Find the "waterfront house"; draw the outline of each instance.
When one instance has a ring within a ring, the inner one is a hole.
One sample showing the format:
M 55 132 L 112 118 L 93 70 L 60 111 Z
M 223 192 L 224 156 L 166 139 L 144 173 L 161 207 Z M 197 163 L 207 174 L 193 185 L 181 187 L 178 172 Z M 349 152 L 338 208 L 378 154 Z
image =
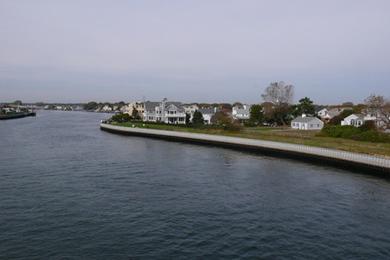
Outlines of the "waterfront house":
M 361 111 L 366 116 L 364 117 L 365 121 L 375 121 L 375 123 L 378 128 L 383 130 L 390 129 L 390 110 L 383 109 L 383 108 L 367 108 Z
M 202 113 L 205 125 L 206 124 L 211 124 L 211 119 L 215 114 L 217 110 L 217 108 L 201 108 L 203 109 L 198 109 L 199 112 Z M 192 121 L 192 118 L 191 119 Z
M 145 110 L 144 107 L 145 103 L 144 102 L 136 101 L 134 102 L 132 102 L 124 106 L 120 109 L 122 113 L 126 113 L 130 115 L 131 117 L 133 114 L 134 110 L 136 110 L 139 116 L 142 117 L 142 114 L 143 116 Z
M 112 112 L 113 109 L 112 109 L 110 105 L 106 104 L 102 107 L 101 112 Z
M 346 109 L 344 108 L 333 108 L 329 109 L 327 108 L 323 108 L 317 112 L 317 115 L 324 121 L 328 121 L 337 116 Z
M 341 125 L 344 126 L 348 125 L 358 127 L 362 126 L 366 121 L 374 121 L 377 126 L 380 126 L 380 120 L 377 120 L 377 117 L 373 114 L 365 114 L 367 115 L 361 114 L 352 114 L 345 118 L 341 121 Z
M 144 104 L 144 110 L 143 117 L 143 121 L 148 122 L 155 122 L 157 121 L 156 108 L 161 103 L 157 102 L 146 101 Z
M 143 114 L 143 120 L 146 122 L 159 122 L 169 124 L 185 124 L 185 120 L 186 116 L 184 108 L 180 102 L 168 102 L 166 98 L 161 102 L 145 102 L 145 110 Z
M 365 120 L 364 121 L 364 116 L 361 114 L 352 114 L 348 116 L 341 121 L 341 125 L 344 126 L 353 126 L 358 127 L 362 126 Z
M 221 103 L 223 104 L 219 104 L 219 111 L 220 111 L 227 114 L 231 115 L 232 113 L 232 105 L 227 103 Z
M 327 108 L 322 108 L 324 109 L 319 110 L 317 113 L 318 116 L 322 119 L 328 118 L 329 116 L 329 112 Z
M 315 117 L 313 117 L 307 116 L 303 114 L 303 115 L 296 118 L 291 122 L 291 128 L 301 130 L 320 130 L 323 128 L 324 124 L 321 120 Z
M 131 115 L 130 111 L 132 110 L 132 106 L 129 105 L 131 104 L 126 104 L 128 105 L 125 105 L 120 108 L 120 112 L 122 113 L 126 113 L 130 115 Z
M 241 106 L 234 106 L 232 109 L 232 114 L 233 118 L 238 120 L 242 122 L 242 121 L 249 120 L 250 116 L 250 105 L 247 105 L 245 104 Z
M 197 104 L 186 104 L 181 106 L 184 108 L 186 114 L 189 114 L 191 117 L 191 119 L 195 111 L 199 110 L 199 108 Z

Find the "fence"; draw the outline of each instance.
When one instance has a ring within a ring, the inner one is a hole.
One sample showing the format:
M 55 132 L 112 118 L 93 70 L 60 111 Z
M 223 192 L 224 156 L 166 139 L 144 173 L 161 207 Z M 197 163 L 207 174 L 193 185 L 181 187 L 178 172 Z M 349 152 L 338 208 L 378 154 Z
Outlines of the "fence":
M 184 140 L 208 142 L 215 144 L 224 144 L 237 145 L 243 147 L 257 148 L 277 150 L 315 157 L 319 157 L 331 159 L 375 167 L 390 172 L 390 159 L 382 157 L 364 154 L 349 152 L 326 148 L 314 147 L 303 145 L 260 140 L 236 137 L 203 134 L 183 132 L 162 130 L 139 128 L 123 127 L 103 123 L 101 126 L 102 129 L 117 132 L 131 134 L 131 133 L 159 137 L 167 137 Z

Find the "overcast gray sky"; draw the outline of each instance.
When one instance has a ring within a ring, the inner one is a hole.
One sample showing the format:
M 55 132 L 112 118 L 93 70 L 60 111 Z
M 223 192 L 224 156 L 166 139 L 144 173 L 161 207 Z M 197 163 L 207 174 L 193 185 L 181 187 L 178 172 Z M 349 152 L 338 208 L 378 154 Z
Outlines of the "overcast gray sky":
M 282 80 L 295 86 L 296 99 L 309 95 L 316 103 L 360 102 L 371 93 L 389 96 L 390 90 L 390 0 L 256 0 L 192 0 L 125 1 L 73 0 L 0 0 L 0 102 L 21 99 L 25 101 L 80 102 L 92 100 L 105 101 L 133 100 L 142 98 L 159 100 L 166 97 L 172 100 L 193 101 L 228 101 L 259 102 L 261 93 L 270 82 Z

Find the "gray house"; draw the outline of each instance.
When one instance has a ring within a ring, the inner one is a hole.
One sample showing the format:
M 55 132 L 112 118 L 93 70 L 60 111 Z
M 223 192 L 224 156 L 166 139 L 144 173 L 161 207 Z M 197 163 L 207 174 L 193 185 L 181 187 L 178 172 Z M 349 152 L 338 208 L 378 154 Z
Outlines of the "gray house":
M 169 102 L 165 99 L 161 102 L 145 102 L 145 109 L 143 119 L 146 122 L 159 122 L 169 124 L 185 124 L 185 120 L 186 116 L 183 106 L 180 102 Z
M 197 110 L 202 113 L 205 125 L 206 124 L 211 124 L 211 120 L 212 118 L 215 114 L 217 110 L 216 108 L 202 108 Z M 192 121 L 192 118 L 191 119 Z
M 323 128 L 324 124 L 321 120 L 315 117 L 310 117 L 303 115 L 302 116 L 295 118 L 291 123 L 291 128 L 295 129 L 304 130 L 320 130 Z

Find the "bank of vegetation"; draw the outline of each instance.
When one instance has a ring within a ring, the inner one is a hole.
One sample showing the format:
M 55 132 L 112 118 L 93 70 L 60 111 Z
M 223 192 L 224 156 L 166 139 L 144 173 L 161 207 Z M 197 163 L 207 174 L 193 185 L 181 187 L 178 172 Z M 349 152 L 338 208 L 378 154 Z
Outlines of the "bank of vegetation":
M 127 127 L 134 127 L 151 129 L 186 132 L 229 136 L 255 139 L 282 142 L 296 144 L 335 149 L 353 152 L 390 157 L 390 142 L 369 142 L 351 139 L 326 136 L 319 131 L 304 131 L 294 130 L 284 127 L 265 127 L 261 126 L 251 127 L 242 126 L 239 131 L 226 129 L 211 125 L 204 125 L 200 127 L 181 125 L 172 125 L 156 123 L 148 123 L 140 121 L 119 122 L 111 122 L 112 124 Z
M 230 113 L 225 111 L 226 106 L 215 113 L 211 119 L 211 124 L 205 124 L 202 113 L 195 111 L 192 116 L 187 115 L 185 124 L 172 125 L 159 123 L 143 122 L 135 109 L 132 114 L 118 114 L 112 117 L 109 123 L 122 126 L 147 128 L 209 134 L 230 136 L 265 140 L 307 145 L 375 155 L 380 155 L 390 157 L 390 136 L 377 128 L 374 122 L 367 121 L 362 127 L 346 126 L 341 126 L 341 120 L 353 113 L 359 113 L 364 109 L 371 109 L 383 115 L 388 119 L 389 111 L 389 103 L 384 100 L 382 96 L 371 95 L 364 104 L 354 105 L 350 102 L 345 103 L 342 107 L 349 107 L 330 120 L 321 131 L 310 131 L 294 130 L 287 126 L 293 118 L 303 114 L 314 116 L 316 108 L 313 101 L 307 97 L 301 98 L 297 104 L 292 105 L 293 87 L 282 82 L 275 82 L 266 88 L 262 96 L 264 103 L 252 105 L 250 111 L 250 119 L 243 122 L 234 119 Z
M 373 122 L 368 121 L 360 127 L 349 126 L 333 125 L 326 125 L 321 131 L 318 135 L 320 136 L 324 136 L 336 138 L 341 138 L 354 140 L 359 141 L 379 143 L 390 143 L 390 135 L 379 131 L 378 130 Z

